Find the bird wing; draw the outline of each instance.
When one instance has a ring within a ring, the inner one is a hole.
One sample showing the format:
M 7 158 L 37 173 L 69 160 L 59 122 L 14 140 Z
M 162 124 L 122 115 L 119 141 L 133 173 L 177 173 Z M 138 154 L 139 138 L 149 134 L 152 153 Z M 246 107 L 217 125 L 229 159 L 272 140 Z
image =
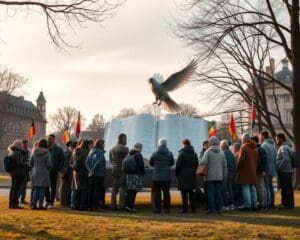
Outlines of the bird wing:
M 168 91 L 172 91 L 177 89 L 181 87 L 188 82 L 188 81 L 195 71 L 197 67 L 197 62 L 194 58 L 185 68 L 180 71 L 175 73 L 168 77 L 168 79 L 161 84 L 164 88 L 164 89 Z
M 181 111 L 181 107 L 169 96 L 164 99 L 163 99 L 161 103 L 163 108 L 169 112 L 176 113 L 177 113 Z

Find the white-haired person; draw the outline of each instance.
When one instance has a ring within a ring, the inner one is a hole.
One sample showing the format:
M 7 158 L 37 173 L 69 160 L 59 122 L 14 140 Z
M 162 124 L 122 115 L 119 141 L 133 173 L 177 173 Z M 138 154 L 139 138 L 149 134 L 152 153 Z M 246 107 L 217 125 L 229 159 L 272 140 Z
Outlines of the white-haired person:
M 19 202 L 18 197 L 21 190 L 21 185 L 24 180 L 25 176 L 25 170 L 28 166 L 28 165 L 24 163 L 22 149 L 23 151 L 23 144 L 22 140 L 15 140 L 8 148 L 8 156 L 6 157 L 5 164 L 6 171 L 10 174 L 11 178 L 11 186 L 9 198 L 9 208 L 12 209 L 22 209 L 22 208 L 19 204 Z
M 128 156 L 124 159 L 122 163 L 123 165 L 123 171 L 125 175 L 126 183 L 126 194 L 125 209 L 126 211 L 131 213 L 136 212 L 138 212 L 134 207 L 136 197 L 137 193 L 138 192 L 142 190 L 142 178 L 145 174 L 144 160 L 143 156 L 141 152 L 143 147 L 141 143 L 136 143 L 132 149 L 130 151 Z
M 154 213 L 161 213 L 162 205 L 162 201 L 163 204 L 164 213 L 170 213 L 170 205 L 171 199 L 170 194 L 171 172 L 171 168 L 174 164 L 174 158 L 172 152 L 168 149 L 167 144 L 167 139 L 160 139 L 158 144 L 158 148 L 156 152 L 154 152 L 150 158 L 150 166 L 154 168 L 153 171 L 152 179 L 154 187 L 154 206 L 155 208 Z M 163 194 L 163 202 L 161 198 L 161 193 Z

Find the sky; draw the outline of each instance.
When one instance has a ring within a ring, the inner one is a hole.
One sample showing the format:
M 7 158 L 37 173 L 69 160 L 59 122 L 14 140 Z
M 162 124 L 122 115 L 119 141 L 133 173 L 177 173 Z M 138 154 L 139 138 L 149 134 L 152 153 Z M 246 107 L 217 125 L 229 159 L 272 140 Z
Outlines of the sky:
M 97 113 L 103 114 L 108 121 L 113 114 L 118 113 L 123 107 L 132 107 L 136 109 L 153 102 L 154 98 L 148 84 L 148 78 L 158 71 L 165 77 L 182 68 L 192 59 L 193 55 L 192 51 L 184 46 L 184 43 L 174 37 L 170 30 L 178 5 L 184 0 L 166 0 L 162 1 L 136 0 L 127 0 L 114 18 L 107 20 L 102 28 L 90 23 L 85 29 L 64 30 L 66 38 L 80 47 L 69 49 L 68 55 L 56 50 L 48 37 L 44 17 L 38 14 L 28 15 L 24 13 L 8 16 L 3 11 L 0 20 L 0 59 L 1 65 L 28 78 L 28 83 L 22 91 L 25 98 L 35 102 L 40 90 L 44 92 L 47 102 L 47 113 L 54 113 L 58 107 L 71 106 L 81 111 L 88 121 Z M 190 103 L 201 109 L 205 108 L 204 104 L 199 101 L 200 97 L 195 86 L 189 85 L 170 94 L 176 101 Z

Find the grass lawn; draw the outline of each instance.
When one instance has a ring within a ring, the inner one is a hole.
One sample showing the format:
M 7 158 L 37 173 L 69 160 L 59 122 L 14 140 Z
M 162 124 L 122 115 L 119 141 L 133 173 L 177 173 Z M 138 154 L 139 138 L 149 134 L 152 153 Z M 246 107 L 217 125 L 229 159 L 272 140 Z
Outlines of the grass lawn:
M 128 214 L 124 212 L 112 212 L 108 210 L 100 213 L 77 212 L 62 208 L 58 208 L 42 212 L 27 209 L 21 210 L 11 210 L 7 209 L 7 197 L 0 197 L 0 239 L 121 239 L 197 239 L 201 238 L 210 239 L 300 239 L 300 192 L 296 193 L 297 203 L 297 208 L 293 210 L 274 210 L 263 213 L 256 213 L 226 212 L 221 215 L 207 216 L 204 211 L 200 211 L 196 214 L 181 214 L 177 213 L 180 208 L 180 199 L 178 195 L 172 197 L 172 204 L 176 205 L 170 215 L 154 215 L 149 208 L 145 208 L 145 204 L 149 202 L 149 197 L 144 194 L 137 199 L 141 213 L 133 214 Z
M 0 184 L 2 182 L 6 182 L 11 181 L 11 180 L 10 176 L 2 175 L 0 175 Z

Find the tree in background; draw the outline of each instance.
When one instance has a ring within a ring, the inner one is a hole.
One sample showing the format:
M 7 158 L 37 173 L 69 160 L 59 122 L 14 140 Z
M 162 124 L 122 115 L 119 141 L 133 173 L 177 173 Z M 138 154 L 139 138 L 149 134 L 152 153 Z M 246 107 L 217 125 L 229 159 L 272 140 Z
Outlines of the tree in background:
M 103 116 L 99 114 L 96 114 L 93 118 L 90 124 L 88 125 L 87 130 L 95 133 L 95 136 L 98 136 L 98 138 L 103 138 L 106 125 L 106 122 Z
M 28 14 L 42 14 L 45 18 L 45 25 L 52 43 L 59 49 L 64 50 L 69 47 L 73 47 L 67 40 L 62 30 L 65 26 L 69 26 L 73 31 L 75 27 L 85 27 L 89 21 L 100 25 L 107 19 L 115 16 L 117 8 L 123 3 L 118 0 L 61 0 L 52 0 L 46 1 L 40 0 L 25 1 L 27 0 L 14 1 L 8 0 L 6 1 L 0 1 L 0 6 L 7 7 L 6 12 L 14 15 L 20 11 L 24 11 Z
M 119 113 L 115 116 L 113 116 L 113 119 L 123 119 L 127 117 L 136 115 L 138 113 L 132 108 L 124 108 L 122 109 L 121 109 Z
M 156 117 L 157 118 L 161 117 L 162 116 L 162 112 L 161 108 L 157 105 L 149 104 L 147 104 L 143 106 L 141 110 L 139 110 L 139 113 L 145 113 L 150 114 Z
M 180 115 L 192 118 L 200 118 L 199 110 L 194 106 L 192 104 L 182 103 L 180 104 L 179 104 L 181 108 L 181 112 L 179 113 Z
M 58 108 L 56 113 L 52 114 L 49 115 L 49 123 L 53 131 L 56 132 L 61 133 L 65 131 L 65 130 L 69 131 L 70 135 L 74 134 L 74 130 L 76 122 L 78 117 L 79 111 L 74 108 L 69 106 L 64 106 L 66 107 Z M 84 119 L 81 113 L 81 125 L 84 121 Z
M 10 95 L 18 93 L 19 90 L 27 83 L 27 79 L 20 75 L 16 73 L 12 72 L 5 68 L 6 69 L 0 70 L 0 140 L 6 133 L 6 132 L 8 125 L 11 121 L 11 120 L 7 118 L 8 117 L 3 114 L 1 114 L 1 112 L 5 112 Z

